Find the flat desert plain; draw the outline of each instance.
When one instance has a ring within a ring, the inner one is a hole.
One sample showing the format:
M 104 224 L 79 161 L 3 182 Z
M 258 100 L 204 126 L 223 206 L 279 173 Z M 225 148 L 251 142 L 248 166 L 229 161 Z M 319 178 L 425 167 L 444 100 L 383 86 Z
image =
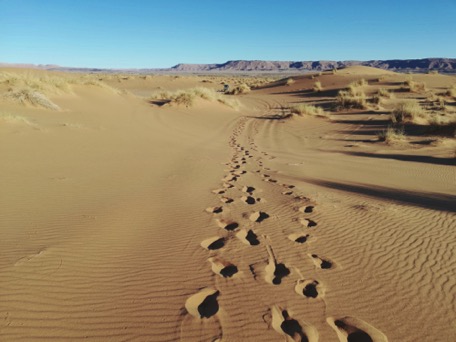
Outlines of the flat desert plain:
M 456 341 L 456 190 L 455 155 L 456 77 L 436 74 L 405 75 L 367 67 L 352 67 L 341 70 L 281 78 L 220 76 L 75 74 L 21 69 L 0 69 L 0 341 L 264 341 L 357 342 Z M 229 84 L 231 94 L 222 94 L 223 84 Z

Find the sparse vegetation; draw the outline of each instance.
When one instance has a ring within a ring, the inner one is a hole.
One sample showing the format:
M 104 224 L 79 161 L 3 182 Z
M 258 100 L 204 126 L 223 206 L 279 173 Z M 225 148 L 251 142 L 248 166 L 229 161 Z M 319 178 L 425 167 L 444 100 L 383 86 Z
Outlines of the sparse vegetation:
M 349 87 L 358 87 L 367 86 L 368 84 L 368 82 L 364 79 L 360 79 L 358 80 L 353 82 L 349 84 Z
M 426 91 L 426 87 L 424 82 L 418 82 L 414 81 L 410 78 L 406 80 L 406 81 L 404 84 L 404 88 L 410 92 L 419 93 Z
M 403 101 L 398 103 L 393 110 L 391 114 L 391 119 L 393 123 L 403 123 L 407 121 L 411 121 L 411 122 L 415 121 L 419 117 L 424 117 L 425 113 L 423 109 L 418 102 L 411 100 Z
M 323 117 L 327 117 L 327 115 L 321 107 L 305 104 L 296 104 L 298 105 L 293 105 L 289 107 L 290 111 L 295 114 L 302 115 L 307 115 Z
M 360 109 L 365 109 L 369 106 L 367 106 L 366 96 L 364 92 L 358 82 L 349 84 L 348 90 L 341 90 L 338 94 L 336 100 L 337 107 L 340 109 L 349 109 L 353 108 Z
M 295 83 L 295 80 L 292 78 L 288 78 L 286 81 L 286 85 L 289 86 Z
M 45 95 L 37 91 L 28 88 L 12 89 L 3 94 L 3 98 L 12 101 L 26 105 L 30 105 L 43 108 L 54 110 L 60 110 L 60 107 L 47 98 Z
M 378 96 L 389 99 L 394 98 L 394 94 L 390 92 L 386 89 L 384 88 L 380 88 L 378 91 Z
M 247 94 L 248 93 L 252 90 L 251 89 L 247 84 L 243 83 L 234 87 L 227 92 L 226 93 L 226 94 L 233 95 Z
M 201 87 L 197 87 L 199 88 L 194 88 L 172 92 L 162 91 L 158 93 L 153 94 L 150 98 L 152 100 L 160 100 L 171 104 L 182 105 L 189 107 L 193 105 L 195 100 L 199 98 L 209 101 L 216 101 L 226 105 L 232 108 L 236 108 L 240 106 L 238 100 L 228 99 L 221 94 L 212 89 Z
M 388 127 L 386 130 L 382 131 L 377 134 L 379 141 L 383 141 L 389 144 L 396 142 L 404 141 L 405 140 L 405 136 L 403 128 L 398 128 Z
M 322 85 L 320 81 L 316 81 L 318 82 L 315 82 L 313 87 L 313 91 L 317 92 L 321 92 L 323 89 Z
M 446 91 L 445 95 L 451 97 L 455 98 L 456 100 L 456 85 L 454 85 Z

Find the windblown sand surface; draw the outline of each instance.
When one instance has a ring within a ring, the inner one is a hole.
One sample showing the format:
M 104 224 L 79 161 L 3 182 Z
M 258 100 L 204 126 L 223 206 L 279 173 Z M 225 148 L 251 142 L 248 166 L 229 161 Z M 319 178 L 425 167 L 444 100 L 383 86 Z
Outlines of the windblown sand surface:
M 389 109 L 330 111 L 330 118 L 287 115 L 288 104 L 308 102 L 328 109 L 339 89 L 363 76 L 369 83 L 366 93 L 381 86 L 397 90 L 397 97 L 405 96 L 398 87 L 406 76 L 369 68 L 355 67 L 319 77 L 324 91 L 316 93 L 310 90 L 316 80 L 304 75 L 288 86 L 278 82 L 235 98 L 241 103 L 237 110 L 216 101 L 198 100 L 190 107 L 174 105 L 158 106 L 142 98 L 157 90 L 173 90 L 198 86 L 221 89 L 220 80 L 202 82 L 201 77 L 161 77 L 104 80 L 121 91 L 89 84 L 71 84 L 71 91 L 48 93 L 48 98 L 61 109 L 53 110 L 1 99 L 0 122 L 0 341 L 254 341 L 443 341 L 456 341 L 456 205 L 455 140 L 451 137 L 411 135 L 406 142 L 390 145 L 377 141 L 376 133 L 388 125 Z M 436 75 L 417 75 L 429 88 L 439 92 L 456 83 L 455 77 Z M 447 99 L 449 112 L 455 109 L 455 100 Z M 7 92 L 8 84 L 0 84 L 0 91 Z

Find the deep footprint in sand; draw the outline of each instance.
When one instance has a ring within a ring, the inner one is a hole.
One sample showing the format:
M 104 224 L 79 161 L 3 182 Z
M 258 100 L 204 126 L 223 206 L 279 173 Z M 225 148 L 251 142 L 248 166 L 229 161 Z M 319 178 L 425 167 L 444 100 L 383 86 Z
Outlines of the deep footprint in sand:
M 268 218 L 269 218 L 269 215 L 267 213 L 259 211 L 255 211 L 257 212 L 253 212 L 249 217 L 250 221 L 254 222 L 258 222 L 259 223 L 263 221 Z
M 218 226 L 223 229 L 230 231 L 232 231 L 236 230 L 239 226 L 240 225 L 236 222 L 230 220 L 222 219 L 217 219 L 216 222 L 217 226 Z
M 200 245 L 204 248 L 208 250 L 217 250 L 225 246 L 225 238 L 217 236 L 203 240 Z
M 266 246 L 269 257 L 268 264 L 265 268 L 265 280 L 269 283 L 275 285 L 281 285 L 282 279 L 290 274 L 290 270 L 286 266 L 286 265 L 282 263 L 278 263 L 270 246 Z
M 256 202 L 255 198 L 254 198 L 250 196 L 245 196 L 241 197 L 241 200 L 247 204 L 252 205 L 256 203 Z
M 293 194 L 293 191 L 287 190 L 289 191 L 283 191 L 282 194 L 285 195 L 289 195 Z
M 317 223 L 314 221 L 310 219 L 301 219 L 300 222 L 302 225 L 307 227 L 310 228 L 317 226 Z
M 216 314 L 219 309 L 219 305 L 217 299 L 219 295 L 219 291 L 211 288 L 206 288 L 188 298 L 185 304 L 185 307 L 188 313 L 197 318 L 208 318 Z
M 284 336 L 287 342 L 318 342 L 318 333 L 316 329 L 307 323 L 303 322 L 299 322 L 291 316 L 289 312 L 279 306 L 275 305 L 271 308 L 271 315 L 272 320 L 271 325 L 274 330 L 281 335 Z
M 211 191 L 213 192 L 211 193 L 218 194 L 224 194 L 226 190 L 227 189 L 216 189 Z
M 233 199 L 228 197 L 222 196 L 220 199 L 221 202 L 228 204 L 233 202 Z
M 330 269 L 334 267 L 334 263 L 326 259 L 320 258 L 318 255 L 314 254 L 310 255 L 310 256 L 313 260 L 315 265 L 320 268 L 323 269 Z
M 300 207 L 299 210 L 300 212 L 305 213 L 312 213 L 314 210 L 314 206 L 302 206 L 304 207 Z
M 340 342 L 388 342 L 387 337 L 382 332 L 371 325 L 359 319 L 352 317 L 347 316 L 342 318 L 337 319 L 331 318 L 331 317 L 327 319 L 327 322 L 336 332 Z
M 292 233 L 294 234 L 290 234 L 288 237 L 290 240 L 300 244 L 306 243 L 310 235 L 305 235 L 298 233 Z
M 225 278 L 229 278 L 233 276 L 238 273 L 238 267 L 231 263 L 215 257 L 213 257 L 208 259 L 208 260 L 211 264 L 212 271 L 216 274 L 217 274 Z
M 307 298 L 312 298 L 323 297 L 324 293 L 324 290 L 320 283 L 316 280 L 306 280 L 302 279 L 297 281 L 295 288 L 296 293 Z
M 237 238 L 242 242 L 247 245 L 254 246 L 259 245 L 260 243 L 256 234 L 251 230 L 241 229 L 236 235 Z
M 253 193 L 254 190 L 255 192 L 255 188 L 251 186 L 245 186 L 242 188 L 242 192 L 248 193 L 251 194 Z
M 223 207 L 219 206 L 214 206 L 216 207 L 209 207 L 205 209 L 206 212 L 211 213 L 215 213 L 217 214 L 222 212 L 223 211 Z

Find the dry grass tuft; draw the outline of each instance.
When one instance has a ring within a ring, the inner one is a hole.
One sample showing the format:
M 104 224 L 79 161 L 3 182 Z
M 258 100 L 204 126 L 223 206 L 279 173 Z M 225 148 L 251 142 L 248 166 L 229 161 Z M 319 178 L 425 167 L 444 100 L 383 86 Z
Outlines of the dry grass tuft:
M 338 96 L 337 94 L 336 102 L 338 109 L 349 109 L 353 108 L 358 109 L 364 109 L 368 108 L 365 94 L 360 85 L 356 82 L 349 85 L 348 90 L 343 90 L 339 91 Z
M 322 85 L 320 81 L 316 81 L 318 82 L 315 82 L 313 87 L 313 91 L 317 92 L 321 92 L 323 89 Z
M 201 87 L 197 87 L 199 88 L 194 88 L 172 92 L 163 91 L 158 93 L 152 94 L 149 100 L 156 100 L 165 101 L 170 104 L 183 105 L 187 107 L 192 106 L 197 98 L 200 98 L 209 101 L 216 101 L 235 109 L 236 109 L 240 106 L 238 100 L 229 99 L 212 89 Z
M 452 87 L 448 89 L 445 93 L 446 96 L 453 97 L 455 100 L 456 98 L 456 85 L 453 85 Z
M 24 105 L 29 105 L 59 111 L 60 107 L 47 98 L 45 95 L 37 91 L 33 90 L 29 88 L 15 89 L 13 88 L 3 94 L 3 98 L 15 102 L 20 103 Z
M 295 80 L 292 78 L 288 78 L 286 81 L 286 85 L 289 86 L 295 83 Z
M 390 99 L 394 98 L 394 94 L 390 92 L 386 89 L 384 88 L 380 88 L 378 91 L 378 96 L 385 98 Z
M 411 92 L 418 93 L 425 92 L 426 90 L 426 86 L 424 82 L 416 82 L 414 81 L 410 78 L 409 80 L 408 78 L 404 84 L 404 88 L 409 91 Z
M 299 104 L 291 106 L 289 108 L 291 112 L 292 113 L 300 115 L 308 115 L 322 117 L 326 117 L 328 116 L 321 107 L 317 107 L 312 105 L 302 104 Z
M 421 118 L 425 116 L 425 112 L 423 108 L 417 102 L 412 100 L 404 101 L 398 103 L 393 110 L 391 114 L 391 119 L 393 123 L 401 123 L 409 121 L 411 122 L 415 122 L 417 118 L 421 117 Z
M 225 94 L 234 95 L 246 94 L 250 92 L 251 90 L 250 86 L 244 83 L 243 83 L 234 87 Z
M 403 128 L 398 128 L 388 127 L 386 130 L 382 131 L 377 134 L 379 141 L 383 141 L 387 143 L 387 144 L 391 144 L 397 142 L 401 142 L 405 140 L 405 136 Z

